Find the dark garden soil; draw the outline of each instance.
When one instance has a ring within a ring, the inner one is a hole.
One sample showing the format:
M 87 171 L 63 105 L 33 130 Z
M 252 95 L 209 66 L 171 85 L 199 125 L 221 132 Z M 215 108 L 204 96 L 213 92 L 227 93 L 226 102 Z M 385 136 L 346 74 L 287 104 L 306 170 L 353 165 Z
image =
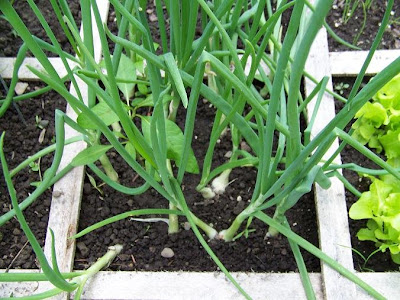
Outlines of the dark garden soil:
M 379 252 L 370 258 L 367 264 L 364 267 L 364 261 L 360 256 L 353 252 L 353 259 L 355 268 L 359 271 L 368 271 L 368 269 L 378 272 L 383 271 L 399 271 L 399 266 L 392 261 L 389 251 L 384 252 L 386 253 Z M 367 258 L 376 248 L 373 242 L 367 241 L 360 241 L 357 237 L 357 233 L 361 228 L 365 228 L 367 220 L 353 220 L 349 218 L 349 222 L 352 248 L 360 252 Z M 354 163 L 363 167 L 374 169 L 380 168 L 374 163 L 366 158 L 353 148 L 347 145 L 341 155 L 342 163 Z M 355 172 L 344 169 L 343 174 L 351 184 L 361 192 L 369 191 L 370 180 L 360 176 Z M 347 207 L 350 210 L 351 205 L 357 201 L 359 198 L 347 190 L 345 191 Z M 348 78 L 336 78 L 334 81 L 334 86 L 342 83 L 352 85 L 355 79 Z M 343 103 L 336 101 L 336 108 L 337 111 L 343 107 Z M 343 96 L 347 97 L 351 88 L 343 89 Z M 347 125 L 346 132 L 350 131 L 351 125 Z
M 16 56 L 18 50 L 22 44 L 22 39 L 19 38 L 6 19 L 0 17 L 0 56 L 12 57 Z M 27 1 L 15 0 L 13 7 L 14 7 L 24 23 L 32 34 L 50 43 L 50 41 L 36 16 L 31 9 Z M 50 1 L 46 0 L 40 0 L 35 2 L 53 31 L 63 50 L 72 53 L 72 49 L 67 38 L 62 30 L 54 13 Z M 67 2 L 79 29 L 81 16 L 80 15 L 80 0 L 71 0 Z M 57 56 L 52 53 L 48 53 L 49 56 Z
M 356 10 L 351 18 L 345 23 L 342 17 L 346 0 L 335 0 L 333 7 L 326 19 L 327 22 L 337 35 L 346 41 L 352 43 L 362 27 L 364 16 L 366 17 L 366 25 L 357 41 L 354 44 L 364 50 L 369 50 L 381 23 L 386 7 L 386 1 L 378 0 L 374 0 L 366 15 L 365 16 L 361 4 Z M 389 26 L 385 32 L 382 41 L 380 45 L 380 49 L 400 49 L 400 25 L 399 21 L 400 13 L 400 2 L 395 0 L 392 12 L 393 12 L 390 19 Z M 339 43 L 329 36 L 329 51 L 347 51 L 352 50 L 347 47 Z
M 167 235 L 167 226 L 164 222 L 146 223 L 127 219 L 109 225 L 78 239 L 75 269 L 86 268 L 107 251 L 108 246 L 118 243 L 124 244 L 124 250 L 110 266 L 110 270 L 138 270 L 159 271 L 164 270 L 213 271 L 218 269 L 190 230 L 184 230 L 185 220 L 181 219 L 181 231 L 174 235 Z M 65 109 L 64 101 L 53 92 L 43 97 L 18 104 L 28 124 L 27 128 L 12 107 L 0 121 L 0 131 L 6 130 L 5 152 L 11 169 L 28 156 L 48 145 L 54 134 L 53 121 L 55 108 Z M 266 226 L 255 219 L 249 228 L 255 229 L 248 238 L 242 237 L 230 243 L 215 240 L 208 243 L 229 270 L 233 271 L 272 272 L 296 271 L 296 264 L 286 239 L 281 236 L 264 240 Z M 184 192 L 189 205 L 196 215 L 219 230 L 226 228 L 238 213 L 245 208 L 253 189 L 256 177 L 255 169 L 239 168 L 231 173 L 232 182 L 224 194 L 217 199 L 206 201 L 194 190 L 200 178 L 196 175 L 187 175 L 184 182 Z M 101 193 L 93 188 L 86 177 L 79 229 L 83 229 L 92 224 L 120 213 L 141 208 L 167 208 L 167 201 L 151 190 L 139 196 L 127 196 L 117 192 L 106 186 L 100 186 Z M 27 240 L 15 219 L 0 227 L 0 268 L 37 268 L 30 245 L 24 246 Z M 287 218 L 294 231 L 318 247 L 317 227 L 313 196 L 311 192 L 287 213 Z M 51 195 L 49 190 L 24 212 L 42 246 L 45 236 Z M 345 26 L 340 19 L 344 1 L 339 0 L 327 20 L 341 38 L 351 42 L 364 17 L 359 9 Z M 205 105 L 201 105 L 197 113 L 196 136 L 193 146 L 196 157 L 203 157 L 207 148 L 213 110 Z M 374 4 L 367 18 L 367 25 L 357 44 L 361 48 L 368 49 L 375 35 L 384 11 L 381 4 Z M 0 56 L 15 56 L 22 42 L 14 36 L 10 26 L 0 17 Z M 48 41 L 39 23 L 24 1 L 17 0 L 14 5 L 33 34 Z M 128 186 L 138 186 L 143 183 L 126 165 L 116 153 L 110 152 L 109 156 L 120 174 L 121 183 Z M 25 171 L 25 175 L 17 175 L 14 181 L 20 201 L 34 190 L 29 183 L 38 180 L 38 173 Z M 48 20 L 63 48 L 71 53 L 71 48 L 52 15 L 47 12 L 52 11 L 48 1 L 35 1 Z M 356 233 L 366 222 L 350 220 L 352 246 L 366 256 L 375 249 L 373 243 L 357 241 Z M 388 253 L 378 254 L 372 257 L 366 267 L 377 271 L 398 270 L 398 266 L 392 263 Z M 381 48 L 399 48 L 399 25 L 392 24 L 385 34 Z M 343 162 L 354 162 L 363 166 L 370 166 L 368 161 L 347 146 L 342 156 Z M 222 139 L 215 154 L 214 166 L 227 160 L 225 153 L 230 150 L 229 136 Z M 368 190 L 368 181 L 353 173 L 344 171 L 345 176 L 361 191 Z M 50 121 L 43 143 L 37 143 L 40 131 L 35 124 L 35 115 Z M 3 214 L 11 208 L 4 181 L 1 176 L 0 189 L 0 206 Z M 320 271 L 319 260 L 305 252 L 304 257 L 309 271 Z M 68 1 L 76 20 L 80 19 L 79 0 Z M 330 51 L 338 51 L 347 49 L 330 38 Z M 175 252 L 172 258 L 162 258 L 161 253 L 166 246 Z M 41 166 L 43 171 L 51 164 L 51 156 L 42 159 Z M 395 2 L 393 21 L 400 13 L 400 3 Z M 348 207 L 357 200 L 346 190 Z M 354 255 L 355 267 L 359 267 L 364 262 Z M 181 110 L 178 118 L 181 125 L 184 119 Z M 149 19 L 153 18 L 151 8 L 147 12 Z M 159 42 L 159 36 L 155 33 L 154 39 Z M 154 27 L 157 33 L 157 25 L 149 24 Z M 116 16 L 110 15 L 110 22 Z M 349 79 L 340 79 L 338 83 Z M 274 211 L 267 211 L 271 216 Z M 96 178 L 97 184 L 102 183 Z
M 143 223 L 126 219 L 89 233 L 78 240 L 75 268 L 80 269 L 87 267 L 106 251 L 108 246 L 118 243 L 125 245 L 122 253 L 110 266 L 110 270 L 138 270 L 159 271 L 164 270 L 213 271 L 218 269 L 206 253 L 192 232 L 183 228 L 184 219 L 180 219 L 182 229 L 178 234 L 168 235 L 166 223 Z M 264 240 L 267 227 L 255 219 L 249 228 L 255 229 L 248 238 L 242 237 L 231 243 L 215 240 L 208 243 L 229 270 L 233 271 L 274 272 L 296 271 L 296 265 L 291 251 L 285 238 L 281 236 Z M 238 213 L 246 207 L 256 181 L 256 173 L 254 169 L 246 168 L 238 168 L 231 173 L 231 183 L 224 194 L 217 199 L 205 201 L 195 188 L 200 179 L 198 175 L 187 175 L 184 181 L 184 192 L 189 205 L 196 215 L 219 230 L 227 228 Z M 85 181 L 79 230 L 81 230 L 94 223 L 123 212 L 141 208 L 167 208 L 167 201 L 152 190 L 138 196 L 128 196 L 115 192 L 106 186 L 101 187 L 103 195 L 91 187 L 90 182 Z M 318 245 L 317 228 L 313 196 L 311 192 L 299 202 L 287 215 L 293 230 L 314 244 Z M 205 157 L 214 111 L 207 105 L 200 106 L 196 116 L 195 137 L 193 148 L 197 158 Z M 214 164 L 218 165 L 227 160 L 224 156 L 231 146 L 228 136 L 222 139 L 216 150 Z M 131 170 L 120 172 L 121 182 L 131 187 L 142 183 Z M 320 271 L 319 260 L 305 252 L 304 258 L 310 271 Z M 161 253 L 165 247 L 171 248 L 175 255 L 171 258 L 162 258 Z M 119 170 L 123 162 L 115 153 L 110 153 Z M 179 114 L 178 123 L 183 125 L 183 115 Z M 198 165 L 202 165 L 201 159 Z
M 6 131 L 4 146 L 4 151 L 10 170 L 11 170 L 28 157 L 49 145 L 55 134 L 54 129 L 54 113 L 55 109 L 65 110 L 65 101 L 53 91 L 42 96 L 17 103 L 26 122 L 26 126 L 18 115 L 14 107 L 11 107 L 0 120 L 0 132 Z M 15 218 L 0 227 L 0 269 L 9 268 L 20 268 L 29 269 L 38 267 L 36 263 L 34 254 L 17 220 Z M 49 209 L 51 198 L 51 192 L 49 189 L 31 205 L 24 212 L 25 217 L 39 242 L 43 246 L 46 233 Z M 13 180 L 19 201 L 24 200 L 28 195 L 34 191 L 34 187 L 30 185 L 31 182 L 40 181 L 38 172 L 33 172 L 30 168 L 26 168 L 13 178 Z M 1 214 L 8 212 L 11 206 L 11 202 L 8 193 L 3 176 L 0 176 L 0 204 Z M 43 120 L 48 120 L 49 124 L 45 128 L 46 130 L 42 144 L 38 141 L 42 130 L 36 126 L 36 115 Z M 40 165 L 42 174 L 50 165 L 52 161 L 52 154 L 41 158 Z M 36 84 L 31 84 L 28 89 L 35 89 L 40 85 Z M 4 90 L 0 89 L 0 98 L 4 96 Z

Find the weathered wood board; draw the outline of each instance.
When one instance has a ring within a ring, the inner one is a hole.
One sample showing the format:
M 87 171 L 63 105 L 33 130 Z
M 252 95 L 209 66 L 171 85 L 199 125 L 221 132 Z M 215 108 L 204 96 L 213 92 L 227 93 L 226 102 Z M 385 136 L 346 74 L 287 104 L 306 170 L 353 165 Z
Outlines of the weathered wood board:
M 333 52 L 329 53 L 329 59 L 331 68 L 331 72 L 332 76 L 338 76 L 342 77 L 349 76 L 357 76 L 368 54 L 368 51 L 347 51 L 345 52 Z M 367 67 L 366 75 L 374 75 L 378 73 L 388 65 L 400 56 L 400 50 L 377 50 L 374 55 L 369 66 Z
M 331 178 L 331 187 L 325 190 L 316 184 L 314 188 L 317 217 L 319 231 L 320 249 L 345 267 L 350 270 L 354 270 L 353 265 L 346 204 L 344 186 L 337 178 Z M 325 76 L 329 77 L 327 88 L 332 90 L 331 66 L 326 63 L 329 59 L 329 54 L 326 28 L 322 28 L 317 35 L 312 46 L 306 63 L 305 70 L 319 82 Z M 353 299 L 356 295 L 356 289 L 354 284 L 329 267 L 323 262 L 321 268 L 322 276 L 324 284 L 324 294 L 327 299 Z M 317 113 L 314 125 L 311 131 L 311 140 L 335 117 L 334 98 L 326 92 L 323 97 Z M 316 85 L 310 80 L 305 78 L 305 90 L 306 96 L 312 93 Z M 338 146 L 337 138 L 323 158 L 327 159 L 334 153 Z M 316 97 L 314 98 L 307 107 L 309 121 L 315 109 Z M 340 164 L 340 155 L 334 161 Z

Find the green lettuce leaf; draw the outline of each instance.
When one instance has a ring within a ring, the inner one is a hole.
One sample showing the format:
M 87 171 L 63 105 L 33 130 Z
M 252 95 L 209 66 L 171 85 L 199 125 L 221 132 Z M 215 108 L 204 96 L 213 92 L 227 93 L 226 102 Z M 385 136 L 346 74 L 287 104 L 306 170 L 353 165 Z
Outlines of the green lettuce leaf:
M 380 102 L 384 107 L 388 108 L 392 107 L 395 109 L 400 109 L 400 74 L 398 74 L 383 87 L 381 88 L 373 98 L 375 100 Z
M 380 143 L 381 143 L 385 152 L 386 157 L 389 159 L 400 157 L 400 128 L 395 131 L 391 130 L 389 130 L 383 135 L 378 138 Z
M 367 219 L 372 218 L 381 214 L 380 206 L 385 200 L 389 195 L 392 190 L 392 186 L 376 178 L 374 178 L 369 191 L 362 193 L 361 198 L 350 207 L 349 214 L 350 218 L 357 220 L 360 219 Z
M 369 176 L 372 180 L 369 191 L 363 193 L 357 202 L 352 205 L 349 211 L 350 218 L 358 220 L 361 219 L 368 219 L 367 227 L 359 230 L 357 236 L 359 240 L 376 242 L 374 243 L 383 253 L 389 248 L 392 259 L 395 263 L 400 264 L 400 181 L 391 174 L 386 174 L 376 178 Z M 355 117 L 357 119 L 352 126 L 354 130 L 353 137 L 363 144 L 368 144 L 369 147 L 375 149 L 379 154 L 383 149 L 388 164 L 395 168 L 400 168 L 400 73 L 383 87 L 373 98 L 374 102 L 368 102 L 358 111 Z
M 387 112 L 384 106 L 377 102 L 374 103 L 368 102 L 356 113 L 355 118 L 362 118 L 370 123 L 376 128 L 378 128 L 383 125 L 387 125 L 389 122 L 389 120 Z
M 391 257 L 393 261 L 397 264 L 400 264 L 400 253 L 395 255 L 392 254 Z
M 400 128 L 400 110 L 390 109 L 389 123 L 388 126 L 391 130 L 396 130 Z

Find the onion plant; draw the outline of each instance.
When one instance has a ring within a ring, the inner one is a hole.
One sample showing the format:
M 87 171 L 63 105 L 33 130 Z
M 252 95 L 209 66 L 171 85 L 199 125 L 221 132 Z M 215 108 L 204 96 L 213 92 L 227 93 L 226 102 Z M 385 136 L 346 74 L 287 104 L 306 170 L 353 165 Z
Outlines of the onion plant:
M 54 163 L 34 192 L 18 206 L 10 183 L 9 190 L 15 208 L 0 218 L 0 225 L 15 216 L 24 224 L 23 210 L 74 166 L 85 165 L 112 188 L 129 195 L 140 195 L 151 187 L 164 197 L 170 208 L 135 210 L 111 217 L 89 227 L 77 234 L 75 238 L 119 220 L 138 215 L 169 215 L 169 234 L 179 234 L 178 215 L 186 218 L 199 241 L 214 261 L 245 297 L 251 298 L 239 285 L 207 244 L 207 239 L 219 239 L 229 242 L 237 235 L 243 222 L 250 223 L 255 217 L 265 223 L 269 239 L 280 233 L 287 237 L 297 262 L 307 296 L 315 298 L 300 249 L 304 248 L 378 299 L 382 296 L 356 276 L 291 230 L 284 214 L 317 184 L 328 189 L 332 175 L 346 181 L 337 170 L 343 167 L 333 164 L 333 160 L 347 142 L 400 180 L 399 172 L 383 162 L 343 131 L 359 109 L 399 71 L 400 59 L 396 60 L 358 92 L 365 70 L 381 38 L 394 1 L 388 1 L 386 14 L 368 57 L 348 99 L 330 92 L 346 104 L 333 120 L 316 136 L 311 139 L 310 134 L 315 114 L 303 132 L 300 127 L 300 118 L 307 116 L 306 105 L 316 96 L 319 102 L 326 89 L 327 77 L 319 82 L 303 71 L 312 44 L 320 28 L 324 26 L 331 32 L 324 19 L 332 5 L 332 0 L 318 0 L 315 6 L 304 0 L 239 0 L 187 1 L 155 0 L 161 44 L 155 46 L 146 15 L 147 1 L 129 0 L 109 0 L 116 14 L 118 32 L 113 33 L 101 21 L 96 1 L 81 1 L 83 36 L 81 37 L 65 0 L 50 0 L 66 36 L 77 53 L 75 58 L 62 50 L 50 28 L 32 0 L 28 1 L 51 41 L 47 43 L 32 36 L 8 1 L 0 1 L 0 8 L 24 42 L 19 52 L 10 90 L 0 109 L 1 115 L 12 102 L 23 99 L 14 96 L 13 89 L 17 80 L 18 70 L 28 49 L 39 60 L 45 71 L 28 68 L 49 86 L 41 91 L 52 89 L 65 98 L 78 116 L 75 121 L 58 110 L 56 114 L 57 136 L 56 144 L 41 151 L 10 172 L 6 169 L 6 161 L 2 151 L 2 166 L 7 182 L 32 161 L 55 150 Z M 230 181 L 229 176 L 233 168 L 254 168 L 258 173 L 250 203 L 236 218 L 228 228 L 214 228 L 192 213 L 181 187 L 186 173 L 202 173 L 197 189 L 204 197 L 215 197 L 224 192 Z M 205 99 L 215 108 L 208 148 L 201 167 L 191 147 L 194 136 L 195 117 L 200 97 Z M 127 187 L 118 182 L 118 174 L 106 155 L 113 148 L 145 183 L 138 187 Z M 58 273 L 55 259 L 51 269 L 38 248 L 36 252 L 48 279 L 59 289 L 70 291 L 76 287 L 76 281 L 65 282 L 65 274 Z M 69 165 L 55 173 L 64 144 L 84 140 L 89 146 L 76 156 Z M 212 169 L 212 161 L 218 139 L 227 138 L 226 131 L 230 131 L 232 154 L 226 163 Z M 62 59 L 68 75 L 61 79 L 43 51 L 55 52 Z M 93 54 L 92 26 L 97 25 L 103 53 L 101 61 L 97 62 Z M 304 76 L 316 82 L 316 87 L 309 97 L 304 97 L 299 90 Z M 327 162 L 322 159 L 337 136 L 345 142 Z M 80 133 L 76 138 L 65 141 L 62 129 L 65 123 Z M 178 109 L 184 110 L 186 117 L 183 131 L 175 123 Z M 290 12 L 291 17 L 283 37 L 281 15 Z M 88 92 L 86 102 L 77 84 L 78 80 L 85 82 Z M 65 87 L 64 81 L 70 81 L 77 92 L 76 96 Z M 25 222 L 26 233 L 31 243 L 36 243 Z M 276 207 L 272 217 L 263 213 L 269 207 Z M 140 115 L 140 107 L 146 107 L 149 114 Z M 201 26 L 201 35 L 196 37 L 196 26 Z M 112 53 L 109 47 L 109 42 L 115 45 Z M 239 147 L 244 141 L 250 148 Z M 69 64 L 72 60 L 76 65 L 73 69 Z M 98 159 L 102 167 L 95 164 Z

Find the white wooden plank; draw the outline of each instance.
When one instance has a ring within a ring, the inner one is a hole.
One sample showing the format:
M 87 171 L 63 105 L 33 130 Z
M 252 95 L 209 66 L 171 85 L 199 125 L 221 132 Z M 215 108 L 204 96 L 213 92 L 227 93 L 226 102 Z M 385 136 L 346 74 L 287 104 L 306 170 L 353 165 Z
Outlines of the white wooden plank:
M 89 282 L 83 294 L 83 298 L 88 299 L 177 299 L 188 300 L 186 299 L 199 300 L 206 299 L 210 300 L 239 299 L 245 299 L 240 293 L 225 277 L 222 273 L 166 272 L 101 272 Z M 252 273 L 248 274 L 244 273 L 232 273 L 247 293 L 254 299 L 306 299 L 300 278 L 299 273 L 280 273 L 262 274 Z M 321 288 L 321 283 L 320 274 L 316 273 L 310 275 L 317 299 L 323 299 L 323 294 Z
M 195 272 L 112 272 L 101 271 L 85 285 L 83 299 L 181 299 L 222 299 L 239 299 L 243 298 L 236 288 L 219 272 L 207 272 L 201 273 Z M 306 299 L 299 273 L 273 273 L 269 274 L 251 273 L 231 273 L 253 299 Z M 0 283 L 0 298 L 7 297 L 14 291 L 14 296 L 26 296 L 38 293 L 38 281 L 28 283 Z M 311 273 L 310 277 L 317 299 L 323 299 L 323 294 L 321 286 L 321 277 L 319 273 Z M 20 272 L 15 269 L 10 272 Z
M 101 271 L 92 279 L 87 282 L 84 291 L 83 299 L 204 299 L 241 299 L 239 293 L 221 273 L 203 272 L 205 273 L 185 272 L 111 272 Z M 251 273 L 232 273 L 247 292 L 255 299 L 306 299 L 298 273 L 273 273 L 269 274 Z M 399 286 L 400 272 L 380 273 L 357 273 L 358 276 L 376 289 L 388 300 L 395 300 L 400 299 L 400 290 Z M 12 292 L 15 297 L 32 295 L 38 292 L 38 282 L 2 282 L 0 286 L 0 298 L 9 297 Z M 317 299 L 323 299 L 322 281 L 320 273 L 311 273 L 310 277 Z M 355 299 L 362 300 L 374 299 L 357 286 L 358 293 Z M 40 272 L 37 270 L 9 270 L 13 273 L 24 272 Z M 333 299 L 343 299 L 335 296 Z M 0 270 L 1 274 L 6 270 Z
M 40 71 L 44 71 L 43 67 L 35 57 L 27 57 L 22 64 L 18 73 L 19 79 L 24 80 L 38 80 L 38 77 L 31 72 L 26 66 L 30 66 Z M 10 57 L 0 57 L 0 74 L 4 79 L 8 79 L 12 78 L 14 66 L 16 58 Z M 67 72 L 60 58 L 58 57 L 50 57 L 49 60 L 50 62 L 57 71 L 60 77 L 63 77 L 67 75 Z M 76 66 L 76 63 L 72 61 L 68 61 L 69 65 L 71 69 Z
M 60 271 L 63 272 L 68 272 L 72 270 L 74 262 L 75 248 L 75 240 L 68 239 L 77 232 L 84 175 L 84 167 L 77 167 L 70 172 L 55 184 L 53 188 L 53 193 L 48 224 L 48 228 L 54 230 L 56 253 Z M 83 141 L 66 146 L 64 150 L 64 154 L 59 168 L 60 170 L 71 162 L 74 157 L 87 146 Z M 100 61 L 101 55 L 101 48 L 99 35 L 97 30 L 93 30 L 94 52 L 96 61 Z M 106 22 L 110 3 L 106 0 L 96 0 L 100 11 L 102 21 Z M 87 85 L 76 76 L 77 83 L 83 99 L 87 102 L 88 94 Z M 49 260 L 51 257 L 51 236 L 48 230 L 46 237 L 44 252 Z M 78 133 L 69 126 L 65 126 L 65 139 L 78 135 Z M 76 114 L 68 104 L 66 112 L 71 119 L 76 119 Z M 39 291 L 43 291 L 49 289 L 49 284 L 45 282 L 39 285 Z M 70 93 L 76 97 L 77 92 L 72 84 Z M 68 295 L 65 293 L 55 299 L 67 299 Z
M 43 67 L 35 57 L 27 57 L 22 64 L 18 73 L 19 79 L 24 80 L 38 80 L 39 78 L 26 67 L 29 66 L 34 68 L 40 71 L 44 71 Z M 4 79 L 8 79 L 12 78 L 13 74 L 13 70 L 16 58 L 14 57 L 0 57 L 0 74 Z M 67 72 L 60 58 L 58 57 L 52 57 L 48 59 L 50 62 L 57 71 L 60 77 L 63 77 L 67 75 Z M 245 68 L 245 73 L 248 74 L 249 73 L 252 60 L 252 56 L 249 56 Z M 267 75 L 270 71 L 267 65 L 263 61 L 260 64 Z M 71 69 L 78 65 L 72 61 L 68 61 Z M 164 76 L 165 72 L 161 69 L 161 75 Z M 102 45 L 95 45 L 97 50 Z M 259 71 L 257 70 L 255 75 L 259 75 Z M 239 58 L 243 57 L 239 54 Z
M 331 74 L 335 76 L 357 76 L 367 56 L 368 51 L 348 51 L 344 52 L 331 52 L 329 55 L 329 59 L 331 67 Z M 400 50 L 377 50 L 373 57 L 369 66 L 366 72 L 367 75 L 374 75 L 378 73 L 388 65 L 400 56 Z
M 110 272 L 102 271 L 87 283 L 84 290 L 84 299 L 192 299 L 229 299 L 240 298 L 238 292 L 222 274 L 207 272 L 202 273 L 188 272 Z M 251 273 L 231 273 L 254 299 L 306 299 L 298 273 L 273 273 L 269 274 Z M 356 273 L 359 277 L 379 291 L 387 300 L 395 300 L 400 299 L 400 290 L 399 286 L 400 272 L 379 273 Z M 17 297 L 32 295 L 38 292 L 38 282 L 1 282 L 0 287 L 0 298 L 9 297 L 12 292 Z M 318 300 L 323 298 L 321 273 L 311 273 L 310 278 Z M 355 299 L 362 300 L 374 299 L 357 286 L 358 293 Z M 10 270 L 11 273 L 26 272 L 35 273 L 39 270 Z M 0 270 L 1 274 L 6 270 Z
M 380 273 L 367 272 L 369 273 L 357 273 L 358 276 L 373 287 L 384 296 L 387 300 L 396 300 L 400 299 L 400 289 L 399 285 L 400 279 L 400 272 L 388 272 L 384 273 L 378 272 Z M 363 290 L 357 286 L 358 291 L 357 300 L 374 299 L 374 298 L 370 296 Z
M 316 208 L 317 212 L 319 229 L 320 247 L 323 252 L 340 263 L 348 269 L 353 270 L 351 247 L 344 190 L 343 184 L 335 178 L 333 178 L 331 187 L 325 190 L 316 184 L 315 188 Z M 305 67 L 306 71 L 319 81 L 325 76 L 331 76 L 329 64 L 325 64 L 329 59 L 327 36 L 326 30 L 323 28 L 319 32 L 311 49 L 310 54 Z M 356 293 L 355 285 L 330 268 L 326 265 L 322 263 L 321 270 L 325 295 L 327 299 L 351 299 L 355 297 Z M 335 115 L 334 99 L 326 93 L 323 98 L 311 134 L 311 138 L 315 137 Z M 308 96 L 316 85 L 306 78 L 305 83 L 305 91 Z M 328 158 L 338 147 L 338 141 L 336 140 L 331 147 L 324 158 Z M 315 105 L 315 98 L 307 108 L 309 117 L 312 115 Z M 332 90 L 332 82 L 330 77 L 327 88 Z M 340 156 L 335 160 L 340 164 Z
M 39 283 L 37 282 L 0 282 L 0 298 L 2 299 L 7 298 L 11 298 L 11 294 L 14 297 L 20 297 L 35 294 L 38 289 Z M 12 269 L 7 272 L 11 273 L 39 273 L 39 270 L 14 270 Z M 3 273 L 7 270 L 1 269 L 0 268 L 0 273 Z

